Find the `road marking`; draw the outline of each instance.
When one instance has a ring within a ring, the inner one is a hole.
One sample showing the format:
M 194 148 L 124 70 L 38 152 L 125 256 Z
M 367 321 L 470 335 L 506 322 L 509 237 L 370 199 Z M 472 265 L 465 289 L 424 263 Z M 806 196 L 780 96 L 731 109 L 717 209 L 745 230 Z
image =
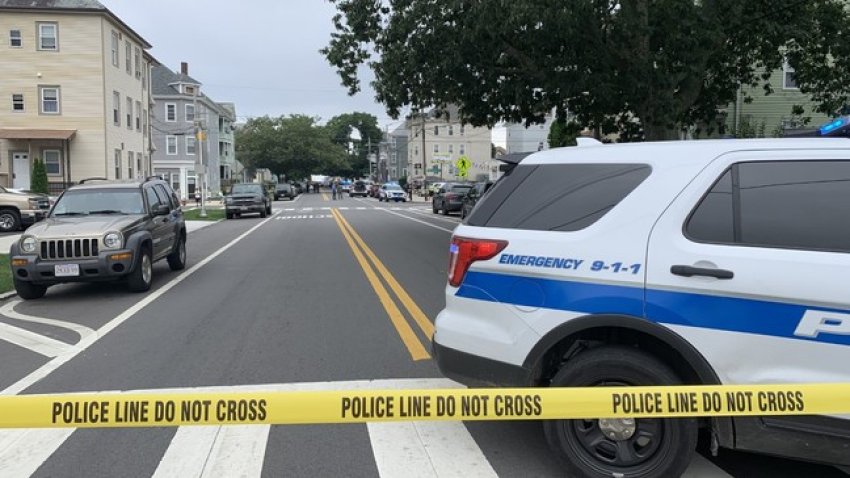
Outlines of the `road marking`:
M 498 476 L 481 450 L 462 422 L 412 422 L 408 423 L 367 423 L 369 436 L 380 477 L 451 477 L 464 478 L 468 477 L 487 478 Z
M 76 429 L 34 429 L 0 430 L 0 466 L 3 476 L 10 477 L 28 477 L 35 473 L 40 466 L 58 449 Z
M 295 208 L 285 208 L 284 211 L 295 211 Z
M 332 208 L 330 207 L 322 207 L 320 209 L 325 210 L 329 210 Z
M 95 333 L 94 330 L 81 324 L 27 315 L 15 311 L 15 307 L 23 301 L 15 300 L 4 305 L 0 310 L 0 314 L 16 320 L 42 324 L 70 330 L 75 332 L 79 335 L 81 340 L 86 339 Z
M 73 351 L 74 346 L 27 330 L 0 322 L 0 339 L 50 358 L 53 358 Z
M 95 334 L 83 339 L 66 353 L 55 357 L 37 369 L 0 392 L 0 395 L 13 395 L 17 394 L 46 377 L 62 365 L 69 361 L 150 304 L 204 266 L 232 247 L 274 218 L 273 216 L 265 219 L 208 256 L 158 289 L 148 294 L 136 303 L 98 329 Z
M 330 199 L 327 194 L 328 193 L 321 193 L 321 195 L 324 201 L 329 201 Z
M 456 216 L 444 216 L 436 215 L 428 210 L 409 209 L 411 213 L 430 218 L 436 220 L 450 223 L 455 224 L 459 224 L 462 220 Z
M 300 209 L 302 210 L 300 211 L 312 211 L 313 209 L 313 207 L 305 207 Z
M 429 359 L 430 355 L 405 319 L 398 307 L 392 299 L 363 254 L 359 249 L 346 228 L 340 213 L 335 210 L 331 210 L 336 222 L 366 277 L 379 299 L 401 339 L 407 348 L 414 361 Z
M 364 207 L 356 207 L 356 210 L 365 210 L 368 208 Z
M 243 426 L 185 426 L 179 428 L 153 475 L 154 478 L 208 478 L 227 476 L 252 477 L 261 477 L 270 426 L 241 425 Z
M 341 221 L 348 229 L 355 240 L 372 262 L 380 274 L 386 281 L 417 324 L 429 340 L 434 336 L 434 325 L 389 271 L 356 231 L 340 213 L 337 213 Z
M 384 212 L 398 216 L 424 225 L 432 228 L 451 233 L 453 233 L 453 230 L 438 226 L 422 220 L 415 218 L 396 212 L 385 209 L 383 209 Z

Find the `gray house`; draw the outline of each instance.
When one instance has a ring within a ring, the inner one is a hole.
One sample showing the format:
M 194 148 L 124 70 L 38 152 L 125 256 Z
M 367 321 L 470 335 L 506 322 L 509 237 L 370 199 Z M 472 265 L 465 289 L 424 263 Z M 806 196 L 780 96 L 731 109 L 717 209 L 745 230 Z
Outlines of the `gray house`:
M 231 103 L 220 104 L 203 94 L 200 82 L 188 75 L 188 64 L 182 62 L 179 74 L 163 66 L 153 68 L 151 77 L 154 106 L 151 120 L 152 138 L 155 150 L 152 159 L 154 174 L 163 177 L 185 199 L 191 198 L 201 187 L 199 173 L 206 171 L 207 195 L 217 195 L 222 187 L 239 168 L 234 155 L 233 134 L 233 124 L 235 120 L 235 106 Z

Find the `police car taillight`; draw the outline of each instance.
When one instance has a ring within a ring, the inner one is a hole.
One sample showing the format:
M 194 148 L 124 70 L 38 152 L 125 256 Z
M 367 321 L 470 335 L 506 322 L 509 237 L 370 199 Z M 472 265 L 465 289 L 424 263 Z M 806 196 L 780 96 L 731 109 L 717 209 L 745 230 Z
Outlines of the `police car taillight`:
M 448 273 L 448 280 L 450 285 L 457 288 L 462 282 L 467 271 L 473 262 L 483 260 L 488 260 L 492 258 L 507 247 L 508 242 L 503 240 L 474 239 L 454 236 L 450 246 L 450 253 Z

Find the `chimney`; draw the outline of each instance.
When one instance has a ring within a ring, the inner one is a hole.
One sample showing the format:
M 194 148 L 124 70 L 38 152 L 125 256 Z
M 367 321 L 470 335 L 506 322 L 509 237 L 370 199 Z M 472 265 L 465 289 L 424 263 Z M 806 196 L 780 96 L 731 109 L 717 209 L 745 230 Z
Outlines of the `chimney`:
M 188 63 L 186 62 L 181 62 L 181 66 L 180 70 L 182 75 L 186 75 L 187 76 L 189 75 L 188 68 Z

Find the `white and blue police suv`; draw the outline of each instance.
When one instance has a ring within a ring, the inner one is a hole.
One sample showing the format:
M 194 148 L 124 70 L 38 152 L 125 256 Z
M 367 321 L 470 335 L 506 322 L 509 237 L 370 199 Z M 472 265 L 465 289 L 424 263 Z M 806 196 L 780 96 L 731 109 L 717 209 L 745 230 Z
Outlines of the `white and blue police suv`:
M 850 140 L 835 138 L 811 139 L 721 140 L 586 146 L 534 153 L 515 166 L 492 188 L 452 237 L 445 309 L 437 316 L 433 350 L 443 374 L 470 385 L 529 386 L 593 386 L 691 384 L 761 384 L 850 381 Z M 790 416 L 687 419 L 556 420 L 544 422 L 546 439 L 563 460 L 570 476 L 668 477 L 681 475 L 692 457 L 700 428 L 707 432 L 713 448 L 728 447 L 850 467 L 850 416 Z

